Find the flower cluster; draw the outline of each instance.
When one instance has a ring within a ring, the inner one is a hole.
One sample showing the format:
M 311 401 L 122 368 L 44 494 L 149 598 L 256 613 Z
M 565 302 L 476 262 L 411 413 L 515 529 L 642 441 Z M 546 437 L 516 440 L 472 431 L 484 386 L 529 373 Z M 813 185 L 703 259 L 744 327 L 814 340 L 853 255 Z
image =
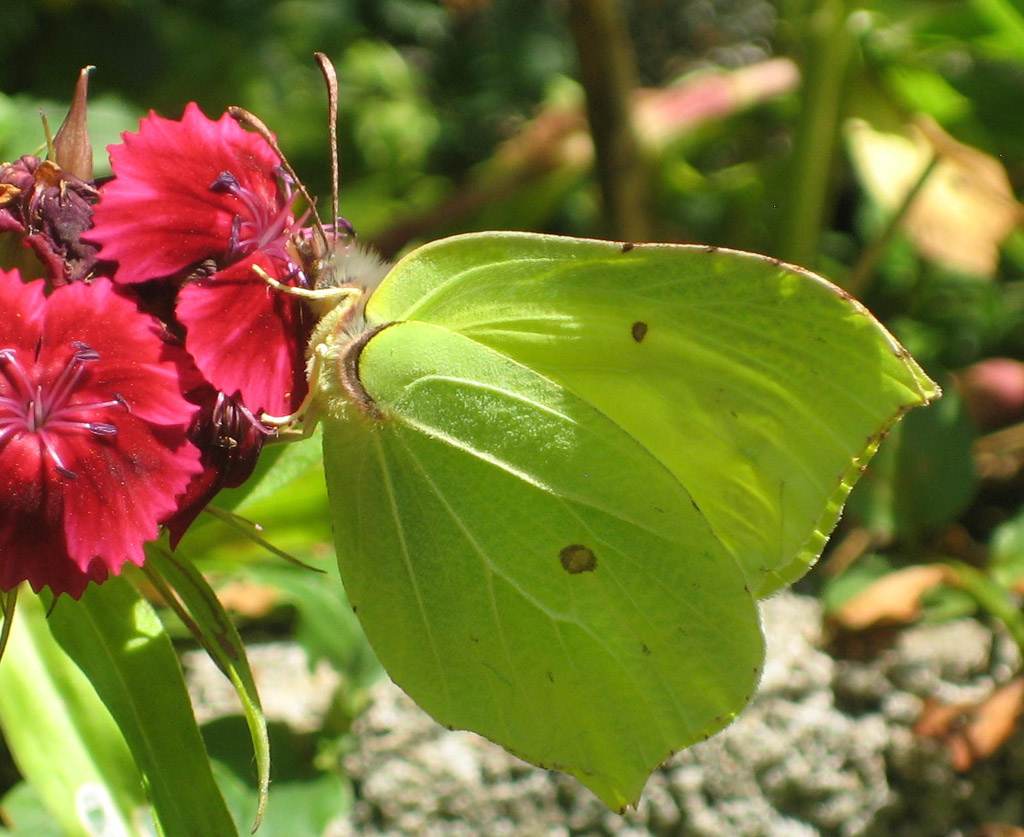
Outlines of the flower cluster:
M 250 411 L 282 415 L 293 411 L 305 396 L 304 351 L 314 323 L 300 300 L 274 290 L 253 271 L 254 265 L 285 284 L 306 284 L 301 260 L 292 243 L 299 231 L 292 209 L 295 195 L 276 155 L 264 139 L 242 128 L 228 114 L 211 122 L 191 103 L 179 122 L 152 115 L 142 120 L 138 134 L 126 134 L 122 145 L 109 148 L 115 179 L 103 187 L 88 238 L 102 246 L 101 256 L 118 262 L 114 282 L 131 285 L 156 281 L 179 287 L 175 314 L 185 331 L 185 346 L 208 381 L 219 391 L 240 394 L 241 401 Z
M 242 483 L 251 473 L 268 432 L 258 416 L 293 412 L 306 396 L 305 348 L 315 322 L 300 300 L 271 287 L 253 268 L 285 285 L 309 286 L 308 245 L 312 235 L 294 211 L 295 189 L 272 145 L 226 115 L 214 122 L 191 103 L 179 121 L 151 114 L 109 151 L 115 177 L 100 185 L 61 167 L 60 148 L 54 160 L 25 157 L 0 167 L 0 232 L 20 238 L 35 260 L 19 259 L 23 271 L 0 269 L 0 590 L 8 591 L 23 581 L 78 598 L 90 580 L 101 581 L 126 563 L 143 564 L 143 545 L 166 526 L 174 544 L 219 489 Z

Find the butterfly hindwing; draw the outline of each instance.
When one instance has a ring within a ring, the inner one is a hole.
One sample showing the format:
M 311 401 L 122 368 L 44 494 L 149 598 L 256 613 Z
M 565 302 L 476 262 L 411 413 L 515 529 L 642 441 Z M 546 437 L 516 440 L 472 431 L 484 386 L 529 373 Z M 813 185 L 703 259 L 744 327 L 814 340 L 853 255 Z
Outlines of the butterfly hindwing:
M 366 344 L 359 359 L 360 378 L 380 413 L 328 420 L 324 434 L 325 456 L 342 578 L 372 644 L 391 677 L 442 724 L 477 731 L 530 761 L 572 773 L 616 810 L 637 799 L 649 772 L 672 752 L 720 730 L 743 707 L 755 688 L 763 653 L 757 610 L 738 566 L 712 532 L 685 489 L 663 464 L 608 418 L 559 385 L 457 332 L 414 321 L 383 329 Z

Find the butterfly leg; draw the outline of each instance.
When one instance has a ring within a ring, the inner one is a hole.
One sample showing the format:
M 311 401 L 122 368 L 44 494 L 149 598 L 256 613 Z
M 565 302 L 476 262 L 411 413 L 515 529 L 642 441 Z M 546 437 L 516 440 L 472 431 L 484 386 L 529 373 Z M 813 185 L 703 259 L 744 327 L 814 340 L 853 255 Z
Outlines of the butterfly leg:
M 274 416 L 264 413 L 259 417 L 262 423 L 278 429 L 276 438 L 283 441 L 296 441 L 307 438 L 313 433 L 319 418 L 319 411 L 315 396 L 315 383 L 319 378 L 324 362 L 322 347 L 318 346 L 313 353 L 309 367 L 307 379 L 310 383 L 305 397 L 296 410 L 286 416 Z
M 283 293 L 304 299 L 315 301 L 322 301 L 339 302 L 349 298 L 359 297 L 363 293 L 363 289 L 350 285 L 317 289 L 308 289 L 285 284 L 268 274 L 259 265 L 253 265 L 252 270 L 269 286 Z

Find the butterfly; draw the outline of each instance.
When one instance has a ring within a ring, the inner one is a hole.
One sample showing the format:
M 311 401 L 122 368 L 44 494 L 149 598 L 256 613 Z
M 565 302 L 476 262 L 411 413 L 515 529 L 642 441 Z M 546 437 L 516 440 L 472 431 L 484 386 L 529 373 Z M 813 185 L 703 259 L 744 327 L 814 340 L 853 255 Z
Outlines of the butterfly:
M 475 730 L 529 761 L 571 773 L 616 811 L 637 800 L 650 771 L 676 750 L 708 737 L 732 721 L 756 690 L 764 654 L 756 601 L 803 575 L 819 555 L 848 494 L 888 427 L 910 407 L 934 399 L 939 390 L 891 335 L 858 302 L 817 276 L 761 256 L 700 246 L 624 244 L 510 232 L 461 235 L 425 245 L 401 259 L 365 301 L 355 324 L 343 305 L 322 321 L 312 340 L 319 362 L 311 385 L 322 416 L 325 468 L 340 570 L 350 600 L 389 676 L 442 724 Z
M 710 736 L 733 720 L 755 692 L 765 654 L 756 602 L 803 575 L 819 556 L 850 490 L 890 426 L 907 410 L 938 397 L 939 389 L 890 333 L 858 301 L 817 275 L 767 257 L 706 246 L 620 243 L 517 232 L 483 232 L 456 236 L 419 246 L 390 269 L 345 241 L 317 262 L 316 304 L 323 315 L 311 341 L 310 411 L 322 423 L 324 463 L 340 572 L 349 598 L 384 668 L 398 685 L 443 725 L 476 731 L 530 762 L 573 774 L 615 811 L 636 802 L 651 771 L 673 752 Z

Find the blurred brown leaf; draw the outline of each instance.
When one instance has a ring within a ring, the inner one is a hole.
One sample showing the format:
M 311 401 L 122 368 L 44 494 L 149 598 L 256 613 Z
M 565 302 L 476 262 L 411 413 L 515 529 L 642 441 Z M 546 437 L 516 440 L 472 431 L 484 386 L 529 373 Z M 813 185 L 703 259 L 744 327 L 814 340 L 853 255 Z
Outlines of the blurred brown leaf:
M 1018 677 L 995 690 L 986 700 L 976 704 L 945 704 L 938 701 L 927 701 L 914 728 L 916 734 L 938 739 L 944 742 L 950 754 L 951 764 L 958 772 L 966 771 L 978 761 L 991 757 L 1012 736 L 1024 705 L 1024 678 Z
M 849 630 L 862 630 L 881 624 L 904 624 L 916 620 L 920 615 L 920 603 L 923 595 L 943 583 L 952 579 L 950 570 L 941 564 L 913 566 L 887 574 L 845 602 L 832 616 L 835 623 Z
M 217 596 L 224 608 L 250 618 L 254 619 L 263 617 L 272 612 L 279 602 L 280 596 L 278 591 L 274 586 L 245 581 L 233 581 L 217 589 Z
M 1024 837 L 1024 829 L 1015 826 L 1000 824 L 986 824 L 981 826 L 972 833 L 970 837 Z

